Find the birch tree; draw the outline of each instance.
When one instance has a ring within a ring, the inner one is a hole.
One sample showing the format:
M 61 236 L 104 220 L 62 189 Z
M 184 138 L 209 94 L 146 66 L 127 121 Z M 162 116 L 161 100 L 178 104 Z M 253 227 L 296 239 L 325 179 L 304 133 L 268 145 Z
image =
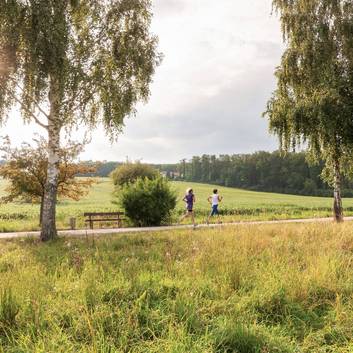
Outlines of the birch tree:
M 147 100 L 150 93 L 149 88 L 156 66 L 160 63 L 161 56 L 157 50 L 157 38 L 150 33 L 151 14 L 151 0 L 0 0 L 0 119 L 3 124 L 6 120 L 8 111 L 16 104 L 20 106 L 25 123 L 33 121 L 47 131 L 48 145 L 48 166 L 43 209 L 41 240 L 47 240 L 56 237 L 55 215 L 59 168 L 60 133 L 76 126 L 84 126 L 91 130 L 101 123 L 112 140 L 121 132 L 125 118 L 134 114 L 137 102 Z
M 281 63 L 276 72 L 277 82 L 277 88 L 269 102 L 266 114 L 269 118 L 270 130 L 279 136 L 281 148 L 286 151 L 298 145 L 307 146 L 310 155 L 316 159 L 322 158 L 326 165 L 326 174 L 334 189 L 334 216 L 336 221 L 343 221 L 343 215 L 341 192 L 341 184 L 342 176 L 347 170 L 347 161 L 351 161 L 353 136 L 353 4 L 351 0 L 273 0 L 274 9 L 279 13 L 286 47 Z

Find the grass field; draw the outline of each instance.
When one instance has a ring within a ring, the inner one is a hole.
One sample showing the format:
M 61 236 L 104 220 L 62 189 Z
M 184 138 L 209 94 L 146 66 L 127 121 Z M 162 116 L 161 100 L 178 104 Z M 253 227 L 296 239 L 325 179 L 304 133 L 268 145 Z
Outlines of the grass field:
M 328 198 L 298 196 L 248 191 L 230 188 L 218 187 L 225 200 L 221 205 L 222 216 L 224 221 L 252 220 L 267 220 L 293 218 L 304 218 L 330 216 L 331 212 L 332 199 Z M 109 178 L 100 179 L 87 196 L 78 202 L 67 200 L 59 202 L 57 210 L 57 220 L 58 228 L 63 229 L 68 228 L 70 216 L 77 218 L 77 226 L 81 228 L 85 227 L 83 220 L 83 212 L 94 212 L 115 211 L 119 208 L 112 203 L 113 186 Z M 38 230 L 39 205 L 12 203 L 0 206 L 0 231 Z M 214 186 L 194 183 L 174 182 L 173 184 L 178 194 L 178 206 L 174 216 L 174 223 L 184 211 L 182 199 L 187 187 L 193 187 L 196 197 L 195 211 L 198 222 L 203 222 L 209 211 L 209 206 L 206 201 Z M 353 199 L 344 199 L 344 205 L 347 215 L 353 215 Z M 0 181 L 0 196 L 4 194 L 5 183 Z
M 62 239 L 44 244 L 32 240 L 0 241 L 0 353 L 57 353 L 63 352 L 106 353 L 111 352 L 160 353 L 353 353 L 353 271 L 352 264 L 353 242 L 350 224 L 340 225 L 326 225 L 298 225 L 242 226 L 221 229 L 189 230 L 150 234 L 81 239 Z

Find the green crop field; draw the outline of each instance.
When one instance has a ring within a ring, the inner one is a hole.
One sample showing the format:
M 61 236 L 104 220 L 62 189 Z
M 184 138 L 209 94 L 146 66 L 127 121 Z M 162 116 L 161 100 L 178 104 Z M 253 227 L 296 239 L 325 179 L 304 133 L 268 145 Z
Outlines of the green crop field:
M 328 198 L 297 196 L 248 191 L 231 188 L 218 187 L 220 193 L 225 198 L 220 207 L 224 221 L 254 220 L 265 220 L 330 216 L 331 212 L 332 199 Z M 79 201 L 62 200 L 58 203 L 57 212 L 57 224 L 60 229 L 68 228 L 70 217 L 75 217 L 79 228 L 84 227 L 83 212 L 115 211 L 119 209 L 117 205 L 112 203 L 114 190 L 111 180 L 107 178 L 98 180 L 88 195 Z M 39 229 L 38 222 L 39 206 L 21 203 L 0 204 L 0 231 L 10 231 L 33 230 Z M 193 187 L 196 197 L 195 211 L 198 222 L 203 222 L 209 211 L 209 206 L 206 199 L 215 186 L 195 183 L 173 182 L 173 186 L 177 192 L 178 198 L 178 205 L 172 221 L 177 223 L 179 217 L 184 211 L 184 205 L 182 201 L 186 188 Z M 344 204 L 347 216 L 353 214 L 353 199 L 345 199 Z M 0 181 L 0 196 L 4 195 L 5 183 Z
M 181 197 L 188 187 L 192 187 L 195 193 L 197 201 L 195 205 L 197 210 L 198 207 L 202 209 L 208 208 L 207 197 L 211 194 L 213 189 L 217 188 L 219 192 L 224 198 L 223 206 L 230 209 L 239 208 L 266 208 L 277 207 L 320 208 L 328 208 L 332 206 L 333 199 L 329 198 L 300 196 L 270 193 L 249 191 L 212 185 L 194 183 L 178 182 L 173 182 L 174 185 L 178 192 Z M 353 206 L 353 199 L 345 199 L 345 206 Z
M 353 243 L 350 223 L 328 225 L 280 225 L 223 227 L 218 229 L 176 230 L 166 232 L 78 239 L 66 238 L 43 244 L 33 239 L 0 241 L 0 353 L 106 353 L 111 352 L 146 353 L 353 353 L 353 283 L 352 260 Z

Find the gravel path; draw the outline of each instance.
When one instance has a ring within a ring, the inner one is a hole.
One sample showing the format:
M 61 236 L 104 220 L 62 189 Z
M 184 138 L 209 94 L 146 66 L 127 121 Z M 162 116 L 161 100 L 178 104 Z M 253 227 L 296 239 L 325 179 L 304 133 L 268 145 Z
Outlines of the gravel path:
M 193 225 L 177 225 L 175 226 L 147 227 L 143 228 L 128 228 L 106 229 L 96 229 L 92 230 L 88 229 L 72 230 L 66 230 L 58 231 L 59 236 L 68 236 L 79 237 L 91 235 L 100 236 L 100 235 L 115 234 L 142 233 L 166 231 L 180 229 L 193 229 Z M 329 218 L 322 218 L 300 219 L 283 220 L 265 221 L 250 221 L 215 224 L 199 224 L 195 229 L 204 228 L 210 228 L 227 227 L 243 225 L 255 225 L 278 224 L 305 223 L 326 223 L 333 222 L 332 216 Z M 8 239 L 32 237 L 39 237 L 40 233 L 39 231 L 32 231 L 30 232 L 22 232 L 0 233 L 0 239 Z M 353 221 L 353 217 L 346 217 L 344 221 Z

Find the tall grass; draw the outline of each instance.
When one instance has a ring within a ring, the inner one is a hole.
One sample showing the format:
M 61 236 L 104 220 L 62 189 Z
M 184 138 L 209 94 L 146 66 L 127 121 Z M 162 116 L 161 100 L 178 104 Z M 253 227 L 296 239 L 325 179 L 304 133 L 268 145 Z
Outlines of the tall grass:
M 0 352 L 197 352 L 204 353 L 325 352 L 340 353 L 353 351 L 353 242 L 350 225 L 303 225 L 239 226 L 234 228 L 175 231 L 168 233 L 121 236 L 81 239 L 61 239 L 44 245 L 31 239 L 0 242 Z

